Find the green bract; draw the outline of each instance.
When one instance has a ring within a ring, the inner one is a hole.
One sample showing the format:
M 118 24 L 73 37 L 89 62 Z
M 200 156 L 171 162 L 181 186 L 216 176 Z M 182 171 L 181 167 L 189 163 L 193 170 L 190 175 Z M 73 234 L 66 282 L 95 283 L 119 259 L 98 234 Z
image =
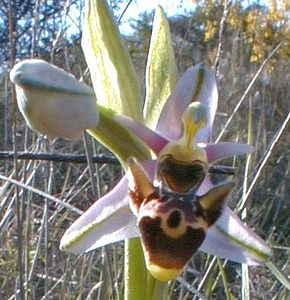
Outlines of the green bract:
M 151 129 L 155 129 L 161 111 L 167 99 L 172 92 L 176 84 L 178 76 L 174 53 L 171 41 L 170 31 L 168 22 L 162 8 L 158 6 L 155 13 L 147 62 L 146 71 L 146 94 L 144 110 L 144 116 L 146 125 Z
M 143 118 L 142 113 L 142 102 L 135 72 L 127 50 L 122 40 L 117 26 L 113 18 L 105 1 L 92 1 L 88 0 L 86 3 L 86 15 L 83 30 L 82 45 L 85 56 L 90 72 L 95 92 L 99 103 L 100 119 L 99 126 L 95 128 L 90 129 L 89 133 L 110 149 L 120 160 L 125 168 L 128 157 L 132 155 L 137 157 L 142 160 L 148 159 L 150 155 L 147 147 L 125 129 L 120 126 L 113 120 L 114 114 L 118 113 L 132 117 L 134 119 L 142 122 Z
M 103 106 L 111 109 L 118 113 L 124 114 L 133 118 L 138 121 L 142 121 L 142 105 L 140 93 L 135 72 L 127 50 L 122 40 L 117 26 L 110 12 L 106 1 L 100 1 L 86 0 L 86 14 L 83 29 L 82 46 L 90 72 L 95 92 L 99 103 Z

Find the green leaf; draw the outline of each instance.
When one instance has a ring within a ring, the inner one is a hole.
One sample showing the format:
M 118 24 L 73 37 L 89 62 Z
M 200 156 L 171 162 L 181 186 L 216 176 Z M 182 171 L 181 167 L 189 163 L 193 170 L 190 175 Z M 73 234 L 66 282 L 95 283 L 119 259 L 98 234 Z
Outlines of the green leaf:
M 98 104 L 97 106 L 99 111 L 100 116 L 98 125 L 96 128 L 88 129 L 88 133 L 90 134 L 104 145 L 116 155 L 125 168 L 128 158 L 132 156 L 141 161 L 146 160 L 150 158 L 150 153 L 148 147 L 139 139 L 133 135 L 129 133 L 126 129 L 117 123 L 114 119 L 115 112 L 113 110 L 105 108 Z
M 142 102 L 135 72 L 127 50 L 122 40 L 117 26 L 113 18 L 105 0 L 86 0 L 86 14 L 83 29 L 82 46 L 89 69 L 98 103 L 107 108 L 113 109 L 117 113 L 123 114 L 131 117 L 138 121 L 142 121 Z
M 160 113 L 169 95 L 170 95 L 176 84 L 178 75 L 175 59 L 168 22 L 162 8 L 158 6 L 155 13 L 148 57 L 146 69 L 146 96 L 144 110 L 144 116 L 146 125 L 152 129 L 155 129 Z

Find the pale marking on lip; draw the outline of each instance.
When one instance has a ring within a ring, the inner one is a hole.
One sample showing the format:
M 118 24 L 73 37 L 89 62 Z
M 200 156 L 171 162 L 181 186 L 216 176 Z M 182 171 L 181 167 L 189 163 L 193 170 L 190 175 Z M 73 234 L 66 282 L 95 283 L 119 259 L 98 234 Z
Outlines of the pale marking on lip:
M 185 220 L 184 213 L 181 209 L 175 208 L 170 209 L 170 210 L 165 213 L 157 213 L 152 209 L 148 209 L 144 208 L 146 209 L 140 209 L 138 217 L 138 223 L 140 223 L 143 217 L 148 217 L 152 219 L 153 220 L 159 218 L 160 218 L 161 222 L 160 228 L 161 228 L 166 235 L 174 239 L 178 238 L 184 234 L 185 234 L 188 227 L 192 228 L 193 229 L 203 229 L 205 232 L 209 227 L 206 221 L 201 217 L 195 217 L 195 221 L 193 222 L 189 222 Z M 173 211 L 178 211 L 181 215 L 180 225 L 175 228 L 173 228 L 169 227 L 167 223 L 168 219 Z

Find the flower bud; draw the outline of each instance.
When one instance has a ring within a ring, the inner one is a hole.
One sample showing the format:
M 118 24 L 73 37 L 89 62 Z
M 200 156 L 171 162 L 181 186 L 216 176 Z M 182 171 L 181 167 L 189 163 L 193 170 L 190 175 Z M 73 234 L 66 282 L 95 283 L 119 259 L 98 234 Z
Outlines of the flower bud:
M 10 72 L 10 79 L 15 84 L 18 107 L 26 122 L 31 129 L 50 138 L 59 137 L 71 140 L 80 139 L 83 130 L 97 126 L 99 118 L 94 91 L 84 83 L 80 82 L 73 76 L 61 69 L 42 60 L 35 59 L 25 60 L 15 65 Z

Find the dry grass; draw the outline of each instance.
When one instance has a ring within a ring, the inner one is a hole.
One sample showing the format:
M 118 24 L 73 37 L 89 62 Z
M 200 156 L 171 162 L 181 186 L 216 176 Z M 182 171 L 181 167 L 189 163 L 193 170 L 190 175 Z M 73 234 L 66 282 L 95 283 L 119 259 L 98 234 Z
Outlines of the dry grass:
M 72 206 L 84 212 L 100 196 L 112 188 L 121 176 L 121 166 L 106 164 L 96 164 L 93 182 L 96 188 L 92 188 L 92 180 L 87 164 L 82 164 L 44 161 L 2 160 L 0 164 L 1 177 L 0 188 L 0 299 L 19 299 L 19 288 L 23 286 L 24 292 L 23 298 L 31 299 L 123 299 L 124 284 L 123 269 L 123 243 L 114 244 L 81 256 L 70 255 L 59 250 L 59 241 L 66 228 L 78 217 L 78 211 L 73 211 Z M 289 257 L 290 247 L 290 177 L 290 138 L 289 134 L 290 72 L 289 60 L 276 59 L 274 71 L 270 72 L 266 65 L 253 84 L 249 86 L 259 69 L 260 65 L 252 65 L 241 56 L 232 55 L 236 45 L 223 46 L 220 56 L 219 82 L 220 100 L 214 137 L 226 141 L 252 142 L 256 148 L 247 165 L 245 157 L 228 160 L 222 163 L 236 167 L 238 171 L 235 179 L 237 186 L 229 205 L 237 210 L 238 214 L 245 216 L 244 221 L 273 247 L 273 261 L 280 271 L 289 277 L 290 271 Z M 221 260 L 198 253 L 189 264 L 182 277 L 171 284 L 169 299 L 242 299 L 242 293 L 249 293 L 252 299 L 289 299 L 290 295 L 289 291 L 266 266 L 244 269 L 238 264 Z M 22 118 L 17 118 L 14 144 L 14 148 L 19 151 L 85 154 L 83 141 L 71 143 L 60 140 L 48 141 L 33 134 L 24 124 Z M 105 154 L 109 152 L 96 142 L 92 140 L 92 150 L 96 155 Z M 11 150 L 11 146 L 3 140 L 7 138 L 2 133 L 2 150 Z M 11 97 L 3 87 L 1 93 L 5 97 Z M 226 130 L 220 135 L 226 123 Z M 7 121 L 3 116 L 1 123 Z M 64 203 L 71 205 L 64 207 Z

